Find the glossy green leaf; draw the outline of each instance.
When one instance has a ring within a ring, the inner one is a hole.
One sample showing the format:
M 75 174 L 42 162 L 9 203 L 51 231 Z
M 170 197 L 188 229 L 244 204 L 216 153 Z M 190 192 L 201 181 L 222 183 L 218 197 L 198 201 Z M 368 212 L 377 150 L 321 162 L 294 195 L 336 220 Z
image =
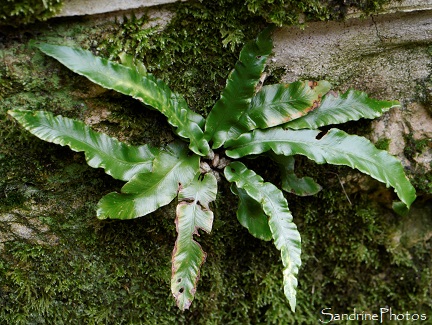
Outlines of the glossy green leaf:
M 168 204 L 175 198 L 180 187 L 188 185 L 199 170 L 199 156 L 195 155 L 190 155 L 186 146 L 182 142 L 178 141 L 169 145 L 158 154 L 154 160 L 152 171 L 135 175 L 132 179 L 123 186 L 120 193 L 113 192 L 106 195 L 99 201 L 97 213 L 98 218 L 103 219 L 109 218 L 116 219 L 131 219 L 146 215 L 154 211 L 160 207 Z
M 213 148 L 219 148 L 229 137 L 229 132 L 232 126 L 236 124 L 243 111 L 247 110 L 256 91 L 257 86 L 263 73 L 266 61 L 272 50 L 272 41 L 270 37 L 271 28 L 268 28 L 259 34 L 256 40 L 247 43 L 242 50 L 240 54 L 239 60 L 236 64 L 234 69 L 230 74 L 227 80 L 226 86 L 221 95 L 221 98 L 218 100 L 208 116 L 205 128 L 205 136 L 208 141 L 213 140 Z
M 225 152 L 230 158 L 239 158 L 247 155 L 258 154 L 271 150 L 276 154 L 289 156 L 297 154 L 304 155 L 320 164 L 327 163 L 338 165 L 345 165 L 358 170 L 394 188 L 400 199 L 409 207 L 416 197 L 415 190 L 405 175 L 400 161 L 385 151 L 379 150 L 366 138 L 348 134 L 338 129 L 331 129 L 321 138 L 317 138 L 320 133 L 320 130 L 285 130 L 281 128 L 274 128 L 265 130 L 255 130 L 225 144 L 230 149 Z
M 280 169 L 282 182 L 282 189 L 287 192 L 295 194 L 301 196 L 306 196 L 313 195 L 321 191 L 322 187 L 318 184 L 310 177 L 305 176 L 300 178 L 294 173 L 295 160 L 293 156 L 289 156 L 277 155 L 271 152 L 270 156 L 278 165 Z
M 355 121 L 361 118 L 373 119 L 378 117 L 391 108 L 399 106 L 399 101 L 386 101 L 376 100 L 368 97 L 366 93 L 354 90 L 350 90 L 343 94 L 339 94 L 332 91 L 324 96 L 318 109 L 314 110 L 308 114 L 295 120 L 289 122 L 284 125 L 284 128 L 299 129 L 303 129 L 307 128 L 312 129 L 316 129 L 323 126 L 343 123 L 349 121 Z
M 250 233 L 255 237 L 262 240 L 268 241 L 272 239 L 272 234 L 270 228 L 268 224 L 268 217 L 264 212 L 260 204 L 248 195 L 246 191 L 240 188 L 238 188 L 232 183 L 231 189 L 232 193 L 233 193 L 239 197 L 239 204 L 237 212 L 237 218 L 241 225 L 248 229 L 249 233 Z
M 95 132 L 82 122 L 60 116 L 55 116 L 51 113 L 43 111 L 15 110 L 7 112 L 12 116 L 25 128 L 33 134 L 43 140 L 64 146 L 67 145 L 74 151 L 85 153 L 86 161 L 91 167 L 98 168 L 104 168 L 106 173 L 117 179 L 128 181 L 136 174 L 151 171 L 154 156 L 159 151 L 146 145 L 138 146 L 131 146 L 121 142 L 102 133 Z
M 217 180 L 212 174 L 208 173 L 203 176 L 198 173 L 190 184 L 180 189 L 178 196 L 179 201 L 176 212 L 176 228 L 178 235 L 172 257 L 172 270 L 171 289 L 177 303 L 177 306 L 182 310 L 188 309 L 191 304 L 195 294 L 198 280 L 200 275 L 200 269 L 206 258 L 206 254 L 202 249 L 199 243 L 196 242 L 193 237 L 195 235 L 199 236 L 198 230 L 201 229 L 208 233 L 212 230 L 213 214 L 209 207 L 209 203 L 216 199 L 217 189 Z
M 159 111 L 167 117 L 170 124 L 177 128 L 176 133 L 180 136 L 190 140 L 190 149 L 200 155 L 206 155 L 210 150 L 201 128 L 204 126 L 204 118 L 190 109 L 183 97 L 171 91 L 167 85 L 150 74 L 143 75 L 141 69 L 133 69 L 127 66 L 115 63 L 99 57 L 94 56 L 91 52 L 80 49 L 76 49 L 65 46 L 61 46 L 46 44 L 39 44 L 39 49 L 46 54 L 56 59 L 70 69 L 75 72 L 86 77 L 93 82 L 105 88 L 114 90 L 123 94 L 131 96 L 152 107 Z
M 230 138 L 235 138 L 239 135 L 248 131 L 258 128 L 263 129 L 279 125 L 298 118 L 305 115 L 318 108 L 322 98 L 331 88 L 330 82 L 322 81 L 317 82 L 307 81 L 302 82 L 298 81 L 290 84 L 277 84 L 265 86 L 254 96 L 248 110 L 244 111 L 237 124 L 233 126 L 233 130 Z
M 283 271 L 283 278 L 284 292 L 290 304 L 292 310 L 295 311 L 296 301 L 297 274 L 301 263 L 301 238 L 296 226 L 292 221 L 292 216 L 289 210 L 287 202 L 282 193 L 277 187 L 270 183 L 264 182 L 262 178 L 251 170 L 247 169 L 246 166 L 239 162 L 233 162 L 225 168 L 224 173 L 228 181 L 234 182 L 239 189 L 243 189 L 248 195 L 261 205 L 264 212 L 269 218 L 268 222 L 276 248 L 281 251 L 281 257 L 284 268 Z
M 407 216 L 409 212 L 409 207 L 407 207 L 407 205 L 402 202 L 398 201 L 394 201 L 392 204 L 392 207 L 395 212 L 401 216 Z

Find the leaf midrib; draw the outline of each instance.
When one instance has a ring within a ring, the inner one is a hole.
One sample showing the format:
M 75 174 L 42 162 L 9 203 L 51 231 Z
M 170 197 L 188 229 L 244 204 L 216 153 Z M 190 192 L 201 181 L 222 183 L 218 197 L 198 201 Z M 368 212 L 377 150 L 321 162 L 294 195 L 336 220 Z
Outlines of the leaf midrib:
M 275 107 L 283 105 L 288 106 L 297 110 L 291 103 L 296 102 L 300 102 L 300 100 L 293 99 L 293 100 L 280 101 L 276 102 L 272 101 L 271 103 L 267 104 L 263 103 L 258 105 L 253 105 L 250 110 L 247 110 L 242 113 L 241 117 L 245 116 L 246 115 L 251 115 L 247 113 L 250 113 L 263 107 L 268 107 L 272 109 Z
M 263 193 L 266 198 L 267 198 L 267 203 L 268 201 L 271 205 L 272 209 L 273 212 L 276 212 L 276 206 L 274 203 L 274 202 L 267 193 L 265 190 Z M 283 231 L 281 232 L 284 238 L 284 242 L 287 243 L 289 243 L 289 241 L 287 237 L 286 237 L 284 232 Z M 273 213 L 272 216 L 273 217 L 278 218 L 278 214 L 277 213 Z M 263 185 L 266 185 L 265 181 L 264 183 L 263 181 Z M 290 222 L 292 222 L 292 220 L 291 218 Z M 268 182 L 267 185 L 269 184 Z M 291 217 L 292 219 L 292 215 Z M 270 216 L 269 217 L 270 219 Z
M 271 206 L 273 212 L 277 211 L 276 206 L 273 200 L 266 190 L 266 187 L 271 186 L 271 183 L 263 182 L 263 180 L 260 180 L 258 175 L 256 173 L 252 173 L 250 176 L 254 181 L 254 182 L 250 181 L 247 177 L 246 179 L 247 183 L 246 184 L 251 187 L 258 189 L 261 194 L 265 199 Z M 264 202 L 256 201 L 261 204 L 261 205 L 263 209 Z M 284 237 L 284 242 L 287 243 L 288 238 L 287 240 L 286 236 L 282 236 Z M 249 192 L 245 189 L 249 196 L 250 196 Z M 255 182 L 256 184 L 257 183 L 261 186 L 256 186 Z M 269 218 L 274 216 L 270 216 L 266 214 Z M 236 179 L 234 179 L 234 182 L 236 182 Z M 271 214 L 275 216 L 275 213 Z M 252 197 L 255 201 L 256 199 Z M 276 214 L 275 218 L 276 216 L 277 218 L 277 213 Z M 237 180 L 239 180 L 238 177 Z M 244 185 L 243 188 L 245 187 Z
M 274 143 L 284 143 L 288 142 L 285 140 L 281 140 L 277 139 L 275 140 L 271 140 L 255 141 L 251 141 L 246 144 L 242 144 L 238 146 L 237 146 L 233 149 L 227 149 L 231 151 L 239 149 L 240 148 L 244 148 L 248 146 L 253 144 Z M 294 143 L 309 144 L 314 144 L 315 148 L 316 147 L 318 146 L 322 149 L 329 149 L 329 147 L 328 146 L 320 145 L 315 145 L 317 143 L 311 142 L 297 141 Z M 376 165 L 373 161 L 368 159 L 361 155 L 357 155 L 356 157 L 360 157 L 376 166 Z M 337 152 L 346 153 L 343 151 L 338 151 L 333 149 L 333 151 L 339 153 Z M 273 150 L 271 147 L 269 149 Z M 353 154 L 349 155 L 352 156 L 352 155 Z
M 178 161 L 173 167 L 168 170 L 168 172 L 161 177 L 160 180 L 155 183 L 154 184 L 154 185 L 150 187 L 144 192 L 140 192 L 138 196 L 138 197 L 142 197 L 149 192 L 150 189 L 152 193 L 153 192 L 155 191 L 152 189 L 157 189 L 157 186 L 159 186 L 161 182 L 162 182 L 167 179 L 167 178 L 179 165 L 183 164 L 184 160 L 178 160 Z M 153 171 L 150 173 L 154 173 Z
M 186 123 L 183 123 L 180 119 L 175 105 L 172 105 L 172 91 L 164 84 L 161 86 L 157 84 L 157 81 L 145 76 L 141 76 L 141 81 L 144 80 L 152 84 L 153 88 L 157 90 L 157 94 L 160 95 L 160 89 L 162 88 L 164 92 L 169 91 L 169 96 L 167 96 L 167 100 L 174 113 L 175 114 L 167 114 L 168 106 L 163 105 L 159 105 L 159 111 L 166 116 L 169 122 L 176 127 L 182 126 L 182 130 L 187 131 L 188 138 L 198 145 L 199 140 L 187 125 L 196 124 L 195 122 L 188 119 Z M 78 71 L 76 68 L 71 69 L 64 58 L 58 58 L 48 51 L 41 50 L 46 54 L 54 58 L 74 72 L 87 78 L 91 81 L 107 89 L 111 89 L 132 97 L 147 104 L 145 98 L 142 98 L 123 91 L 119 91 L 111 87 L 104 85 L 98 80 L 92 77 L 91 78 L 91 73 Z M 129 80 L 120 82 L 110 74 L 107 74 L 104 69 L 101 71 L 103 76 L 111 81 L 115 81 L 111 84 L 119 85 L 123 84 L 132 89 L 137 89 L 139 94 L 143 94 L 155 101 L 155 96 L 152 96 L 143 85 L 142 83 L 136 84 Z M 114 63 L 102 58 L 91 56 L 94 59 L 98 60 L 105 67 L 109 65 L 115 71 L 117 67 L 131 71 L 133 73 L 137 72 L 129 67 L 120 64 Z M 92 55 L 84 51 L 83 51 L 85 56 Z M 131 76 L 126 73 L 129 78 Z
M 96 146 L 92 145 L 94 144 L 89 144 L 68 134 L 65 133 L 65 136 L 62 136 L 63 139 L 68 138 L 70 138 L 79 142 L 93 149 L 98 152 L 102 152 L 103 154 L 99 156 L 109 157 L 109 160 L 115 160 L 121 163 L 121 162 L 125 162 L 124 165 L 129 165 L 149 163 L 150 161 L 155 159 L 155 157 L 154 157 L 148 161 L 143 161 L 135 163 L 130 163 L 125 160 L 122 160 L 116 157 L 117 156 L 112 156 L 102 151 Z M 47 125 L 43 123 L 40 123 L 40 125 L 45 127 L 46 128 L 60 133 L 60 132 L 52 127 Z M 84 150 L 80 150 L 80 152 L 84 152 L 87 157 L 87 152 Z M 67 144 L 68 146 L 72 148 L 70 144 Z

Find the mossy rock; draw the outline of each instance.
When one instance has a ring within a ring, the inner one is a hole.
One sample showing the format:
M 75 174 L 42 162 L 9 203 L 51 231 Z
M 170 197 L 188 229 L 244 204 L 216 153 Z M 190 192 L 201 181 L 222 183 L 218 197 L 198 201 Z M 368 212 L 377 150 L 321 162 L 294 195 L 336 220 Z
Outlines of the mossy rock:
M 59 12 L 63 4 L 63 0 L 4 0 L 0 8 L 0 25 L 6 25 L 19 26 L 17 25 L 32 23 L 36 21 L 43 21 L 52 17 Z
M 175 239 L 174 204 L 145 217 L 129 221 L 98 221 L 95 212 L 96 203 L 104 194 L 121 189 L 122 182 L 114 180 L 101 170 L 88 167 L 82 154 L 37 139 L 16 125 L 5 113 L 12 108 L 41 109 L 84 120 L 96 129 L 134 144 L 149 142 L 156 145 L 171 141 L 174 137 L 164 118 L 129 98 L 98 88 L 32 48 L 31 40 L 65 44 L 88 48 L 106 57 L 125 51 L 144 61 L 148 69 L 165 80 L 186 98 L 193 109 L 205 115 L 218 95 L 244 41 L 252 37 L 266 22 L 262 17 L 253 15 L 242 6 L 225 1 L 226 8 L 219 3 L 204 5 L 200 3 L 180 3 L 168 7 L 177 14 L 163 30 L 146 28 L 147 18 L 130 18 L 121 24 L 81 19 L 38 23 L 34 33 L 5 28 L 0 68 L 2 87 L 0 94 L 0 257 L 0 324 L 168 324 L 179 323 L 202 324 L 317 324 L 323 308 L 330 307 L 337 312 L 376 311 L 388 305 L 400 313 L 408 311 L 432 315 L 431 283 L 432 276 L 430 232 L 421 229 L 424 216 L 413 218 L 418 221 L 407 226 L 407 219 L 398 217 L 387 207 L 393 195 L 378 185 L 371 192 L 345 191 L 339 180 L 353 171 L 348 168 L 321 166 L 299 159 L 298 166 L 323 185 L 324 190 L 315 197 L 298 198 L 288 194 L 288 201 L 303 239 L 303 265 L 300 271 L 297 312 L 292 313 L 284 296 L 279 252 L 269 243 L 256 240 L 235 220 L 236 203 L 227 185 L 222 183 L 219 188 L 219 196 L 214 206 L 215 222 L 211 235 L 202 235 L 199 240 L 208 255 L 202 270 L 196 297 L 190 310 L 183 313 L 178 310 L 170 293 L 171 255 Z M 262 158 L 246 162 L 267 179 L 274 180 L 273 166 Z M 415 241 L 397 235 L 405 229 L 421 238 Z M 119 26 L 125 34 L 121 39 L 118 33 Z M 349 127 L 365 127 L 361 122 Z M 277 79 L 279 70 L 271 77 Z

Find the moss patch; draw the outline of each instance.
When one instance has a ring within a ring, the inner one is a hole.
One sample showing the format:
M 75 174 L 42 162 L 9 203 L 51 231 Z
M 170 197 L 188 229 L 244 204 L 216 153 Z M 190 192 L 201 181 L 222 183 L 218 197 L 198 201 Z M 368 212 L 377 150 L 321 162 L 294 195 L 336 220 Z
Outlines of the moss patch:
M 267 22 L 274 23 L 280 26 L 285 25 L 302 25 L 304 21 L 317 20 L 342 19 L 347 13 L 349 8 L 357 8 L 366 14 L 374 13 L 382 9 L 383 5 L 390 3 L 390 0 L 377 0 L 373 1 L 367 0 L 330 0 L 326 1 L 308 0 L 297 1 L 283 0 L 248 0 L 240 4 L 236 1 L 230 0 L 206 1 L 199 1 L 204 4 L 203 11 L 208 11 L 213 8 L 218 7 L 241 9 L 240 11 L 248 16 L 259 16 L 265 19 Z M 45 20 L 52 17 L 59 12 L 63 4 L 63 0 L 9 0 L 4 3 L 0 9 L 0 24 L 16 26 Z M 226 32 L 227 40 L 229 42 L 231 38 L 235 39 L 243 35 L 235 32 Z M 238 10 L 234 10 L 227 13 L 233 12 Z
M 391 139 L 385 138 L 381 139 L 379 139 L 375 144 L 376 147 L 381 150 L 388 150 L 390 145 Z
M 32 23 L 36 21 L 43 21 L 53 16 L 60 11 L 63 1 L 61 0 L 5 0 L 0 7 L 0 25 L 4 24 L 16 26 L 22 24 Z
M 367 14 L 373 13 L 382 9 L 382 6 L 391 2 L 387 0 L 367 1 L 369 0 L 352 0 L 348 1 L 340 0 L 321 1 L 313 0 L 292 1 L 286 0 L 247 0 L 246 4 L 249 10 L 254 13 L 260 13 L 269 21 L 278 25 L 294 25 L 301 24 L 306 21 L 327 20 L 343 19 L 350 8 L 356 8 Z

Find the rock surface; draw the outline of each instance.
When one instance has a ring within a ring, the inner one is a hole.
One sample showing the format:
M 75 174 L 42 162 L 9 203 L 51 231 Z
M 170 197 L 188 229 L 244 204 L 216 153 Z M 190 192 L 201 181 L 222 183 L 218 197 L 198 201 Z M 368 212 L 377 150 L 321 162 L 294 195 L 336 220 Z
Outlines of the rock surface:
M 431 60 L 430 45 L 432 41 L 432 11 L 428 10 L 432 3 L 421 1 L 411 1 L 409 6 L 406 2 L 405 11 L 376 16 L 365 19 L 355 18 L 342 22 L 322 22 L 310 23 L 305 30 L 294 28 L 282 28 L 274 34 L 275 45 L 273 63 L 274 67 L 283 67 L 287 72 L 283 78 L 287 83 L 299 79 L 325 79 L 333 83 L 339 90 L 344 91 L 350 87 L 367 92 L 372 97 L 383 99 L 396 99 L 402 102 L 401 108 L 395 108 L 373 123 L 373 131 L 370 137 L 374 142 L 390 139 L 389 151 L 401 158 L 405 167 L 413 164 L 403 155 L 406 144 L 405 138 L 409 136 L 417 141 L 426 140 L 432 141 L 432 115 L 419 99 L 431 97 L 426 87 L 419 86 L 430 83 L 430 68 Z M 422 148 L 415 160 L 425 170 L 431 170 L 432 152 L 430 145 Z
M 345 82 L 351 81 L 351 86 L 358 85 L 383 97 L 396 96 L 412 97 L 415 92 L 416 81 L 426 78 L 429 74 L 428 66 L 430 58 L 427 48 L 432 40 L 432 13 L 428 11 L 420 12 L 387 15 L 362 19 L 352 19 L 345 22 L 324 22 L 310 23 L 304 31 L 297 28 L 285 28 L 278 31 L 275 35 L 275 54 L 274 59 L 275 65 L 285 67 L 288 72 L 285 77 L 285 81 L 291 81 L 301 77 L 325 78 L 340 82 L 341 87 L 346 88 Z

